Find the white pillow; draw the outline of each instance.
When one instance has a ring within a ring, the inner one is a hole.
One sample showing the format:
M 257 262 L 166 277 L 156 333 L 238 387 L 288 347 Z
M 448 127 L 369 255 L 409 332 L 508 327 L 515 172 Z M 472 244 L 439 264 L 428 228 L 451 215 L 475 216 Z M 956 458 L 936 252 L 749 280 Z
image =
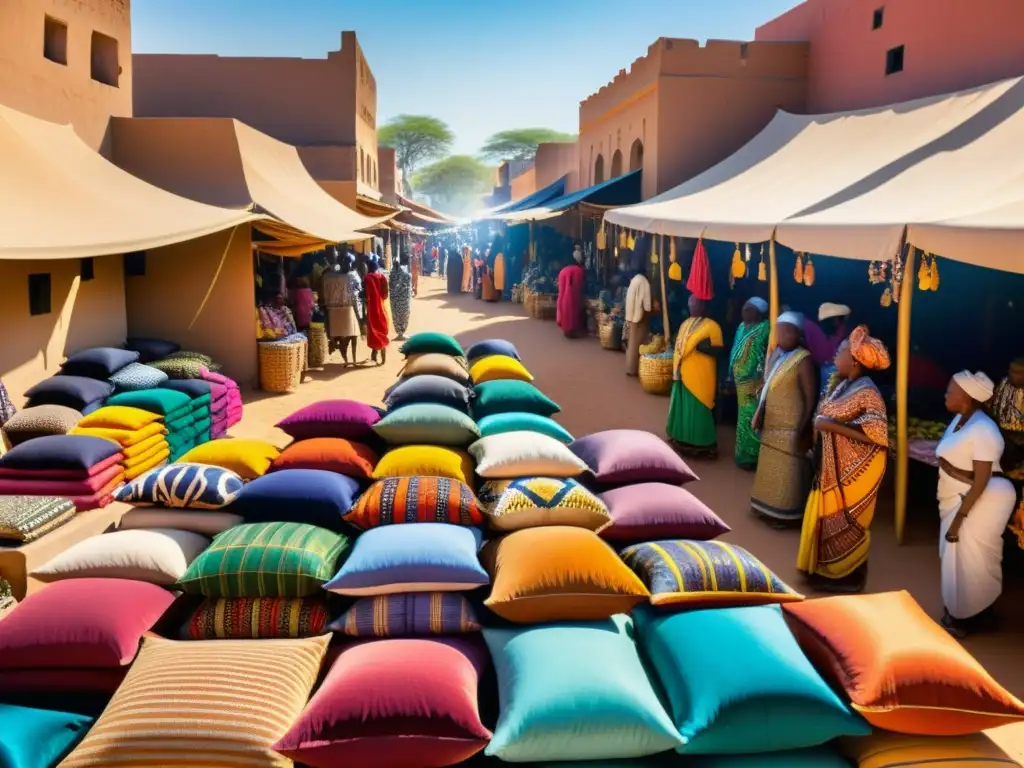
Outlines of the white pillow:
M 214 511 L 172 509 L 153 507 L 132 509 L 123 516 L 118 524 L 119 530 L 160 528 L 194 532 L 211 538 L 228 529 L 245 522 L 242 516 L 226 512 Z
M 548 435 L 531 431 L 515 431 L 485 437 L 470 445 L 469 451 L 476 461 L 476 472 L 479 477 L 491 479 L 511 479 L 538 476 L 554 478 L 576 477 L 587 471 L 589 467 L 562 443 Z
M 167 529 L 122 530 L 99 535 L 81 541 L 32 572 L 32 576 L 45 582 L 76 578 L 113 578 L 143 581 L 163 586 L 173 585 L 186 571 L 190 563 L 210 545 L 210 539 L 193 532 Z

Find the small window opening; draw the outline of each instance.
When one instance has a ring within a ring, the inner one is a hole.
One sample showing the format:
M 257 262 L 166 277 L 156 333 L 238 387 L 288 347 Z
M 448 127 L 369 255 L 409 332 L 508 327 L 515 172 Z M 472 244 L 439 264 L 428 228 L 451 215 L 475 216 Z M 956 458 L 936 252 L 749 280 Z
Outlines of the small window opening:
M 124 254 L 124 273 L 126 277 L 142 277 L 146 275 L 146 251 L 135 252 Z
M 28 283 L 30 315 L 34 316 L 50 314 L 52 309 L 52 282 L 50 273 L 38 273 L 28 275 Z
M 882 28 L 884 21 L 884 7 L 876 9 L 873 13 L 872 29 L 877 30 Z
M 94 258 L 90 257 L 80 259 L 80 278 L 82 282 L 93 280 L 95 276 L 94 269 Z
M 889 50 L 886 55 L 886 75 L 892 75 L 903 71 L 904 67 L 904 46 L 899 46 Z
M 96 81 L 114 87 L 118 87 L 119 83 L 120 68 L 118 54 L 118 44 L 117 40 L 94 30 L 91 41 L 91 78 Z
M 67 39 L 68 29 L 66 23 L 46 15 L 44 25 L 44 57 L 52 62 L 67 66 Z
M 747 60 L 749 55 L 749 48 L 748 43 L 740 43 L 740 56 L 741 60 Z

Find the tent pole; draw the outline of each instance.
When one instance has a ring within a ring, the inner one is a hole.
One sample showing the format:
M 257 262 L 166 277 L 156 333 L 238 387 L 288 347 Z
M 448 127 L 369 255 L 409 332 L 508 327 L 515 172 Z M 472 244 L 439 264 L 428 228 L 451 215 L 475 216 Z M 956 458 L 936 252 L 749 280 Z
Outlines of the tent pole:
M 776 323 L 779 313 L 779 297 L 778 274 L 776 256 L 776 233 L 773 229 L 769 244 L 769 296 L 770 332 L 768 348 L 769 355 L 776 348 Z
M 904 267 L 898 309 L 896 380 L 896 440 L 895 528 L 897 543 L 903 544 L 906 514 L 909 467 L 908 436 L 908 402 L 911 313 L 915 272 L 916 248 L 910 245 Z
M 534 235 L 534 223 L 531 219 L 529 223 L 529 259 L 531 263 L 535 261 L 536 257 Z
M 671 332 L 667 302 L 667 289 L 666 285 L 667 275 L 665 264 L 666 259 L 665 242 L 665 235 L 659 235 L 660 241 L 659 254 L 660 289 L 663 324 L 663 336 L 668 347 L 671 337 Z

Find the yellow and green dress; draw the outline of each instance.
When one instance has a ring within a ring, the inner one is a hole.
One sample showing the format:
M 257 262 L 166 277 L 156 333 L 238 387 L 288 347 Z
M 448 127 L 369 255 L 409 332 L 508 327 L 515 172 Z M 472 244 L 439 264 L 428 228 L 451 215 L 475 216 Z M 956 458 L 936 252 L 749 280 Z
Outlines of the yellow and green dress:
M 717 445 L 717 436 L 713 412 L 717 390 L 717 358 L 696 349 L 701 343 L 707 341 L 714 347 L 724 346 L 722 329 L 717 322 L 705 317 L 691 317 L 682 324 L 678 333 L 673 356 L 674 380 L 666 429 L 669 438 L 683 448 L 689 448 L 698 451 L 713 451 Z
M 734 462 L 743 469 L 756 467 L 761 442 L 750 425 L 758 406 L 758 386 L 763 376 L 771 325 L 766 319 L 752 325 L 741 324 L 736 333 L 730 356 L 730 371 L 735 386 L 738 410 Z

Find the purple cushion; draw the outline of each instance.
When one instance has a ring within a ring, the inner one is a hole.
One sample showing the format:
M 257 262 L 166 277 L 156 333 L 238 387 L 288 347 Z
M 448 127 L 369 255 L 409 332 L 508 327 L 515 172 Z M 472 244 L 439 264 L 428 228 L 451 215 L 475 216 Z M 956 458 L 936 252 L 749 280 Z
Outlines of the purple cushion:
M 662 539 L 710 540 L 730 531 L 730 527 L 699 499 L 686 489 L 662 483 L 640 483 L 607 491 L 599 496 L 611 512 L 612 524 L 600 531 L 600 536 L 609 541 L 634 543 Z
M 359 441 L 373 436 L 372 426 L 381 418 L 379 411 L 369 405 L 355 401 L 338 399 L 321 401 L 302 408 L 279 422 L 276 426 L 294 439 L 299 440 L 326 437 L 340 438 Z
M 31 407 L 44 404 L 61 405 L 83 412 L 85 407 L 110 396 L 114 390 L 114 385 L 107 381 L 101 381 L 94 378 L 66 375 L 58 375 L 39 382 L 25 393 Z
M 115 373 L 130 364 L 138 361 L 140 354 L 136 351 L 107 347 L 98 347 L 82 350 L 70 355 L 61 367 L 61 375 L 78 376 L 106 380 Z
M 650 432 L 635 430 L 620 429 L 595 433 L 576 440 L 569 446 L 573 453 L 587 464 L 597 482 L 602 485 L 623 485 L 635 483 L 658 482 L 670 483 L 679 485 L 699 479 L 683 460 L 662 440 Z
M 463 413 L 468 413 L 472 390 L 453 380 L 442 376 L 426 374 L 416 376 L 401 382 L 386 394 L 385 404 L 390 412 L 405 406 L 419 404 L 436 404 L 451 407 Z
M 97 437 L 82 435 L 53 435 L 39 437 L 16 446 L 0 458 L 0 467 L 7 469 L 86 470 L 120 452 L 120 446 L 112 441 Z

